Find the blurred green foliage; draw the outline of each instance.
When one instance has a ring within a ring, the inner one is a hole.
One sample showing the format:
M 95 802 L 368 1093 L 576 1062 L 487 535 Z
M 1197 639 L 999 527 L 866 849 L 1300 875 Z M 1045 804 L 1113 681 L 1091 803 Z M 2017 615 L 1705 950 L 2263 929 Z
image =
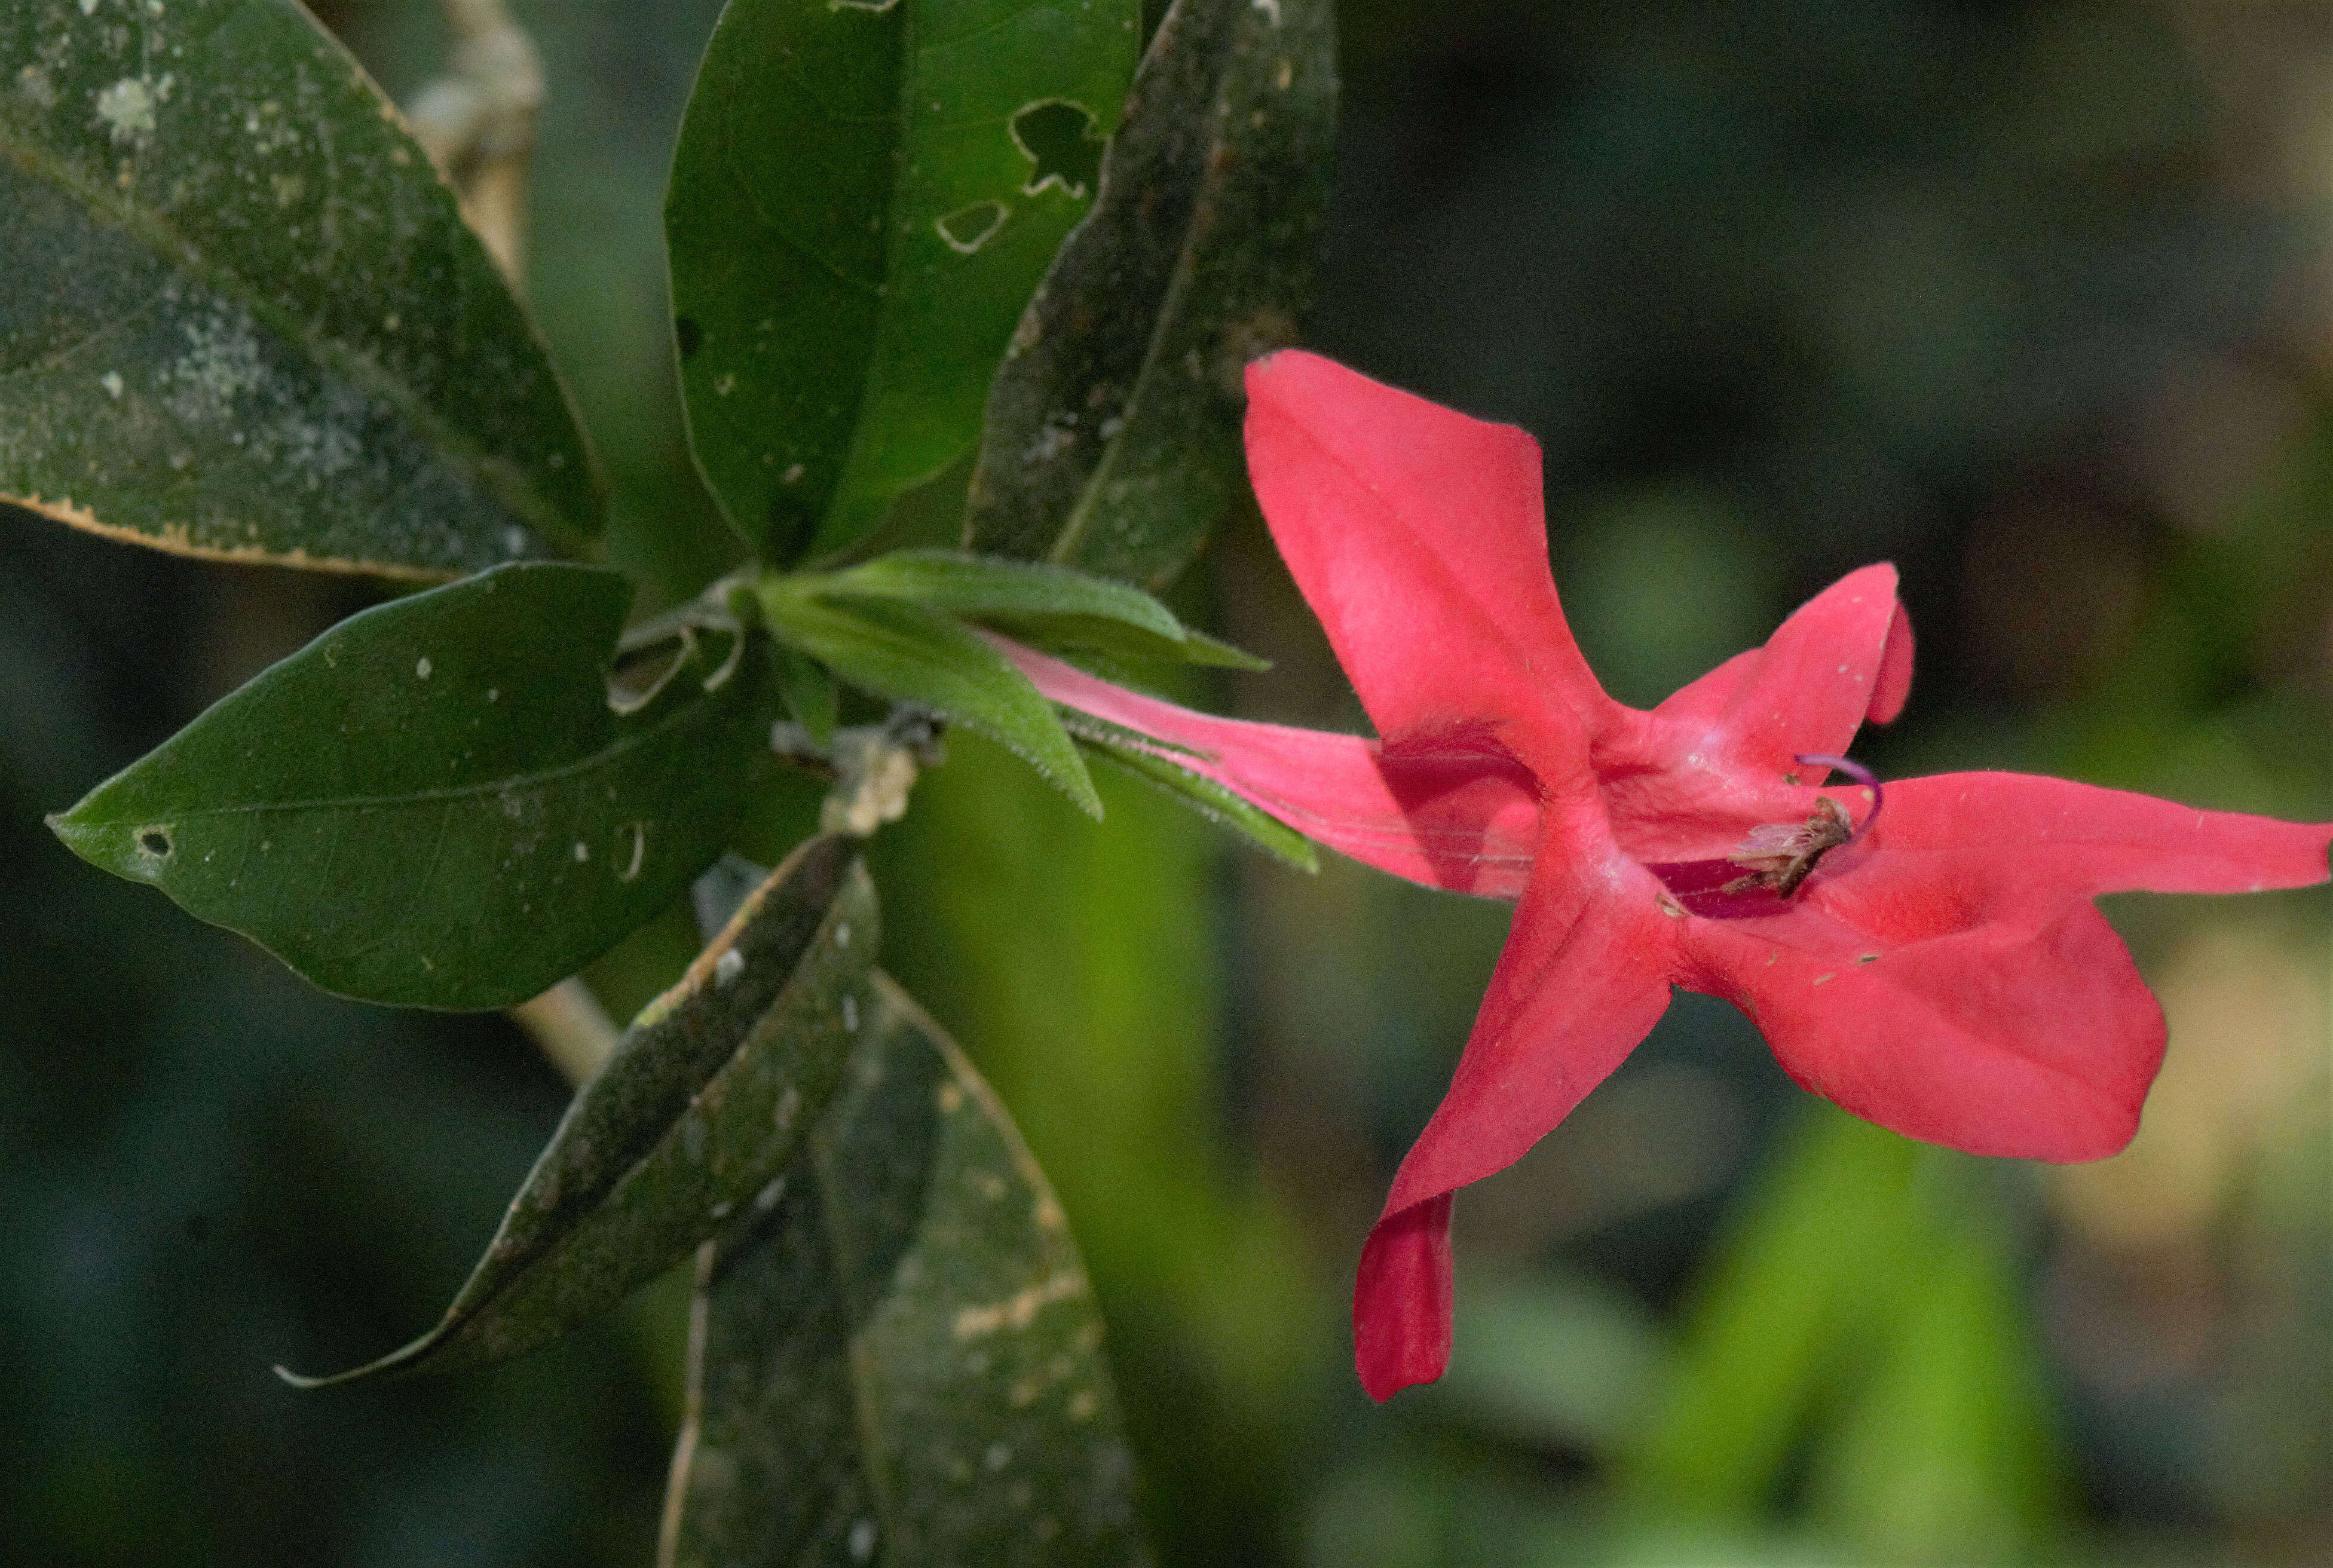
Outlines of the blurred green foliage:
M 1999 1167 L 1916 1150 L 1806 1102 L 1730 1008 L 1685 997 L 1638 1055 L 1531 1157 L 1459 1205 L 1461 1344 L 1445 1383 L 1377 1409 L 1351 1385 L 1343 1314 L 1351 1263 L 1395 1161 L 1437 1098 L 1502 936 L 1504 912 L 1326 864 L 1315 880 L 1237 849 L 1137 780 L 1098 778 L 1109 819 L 1096 825 L 985 742 L 962 736 L 877 855 L 894 967 L 992 1077 L 1057 1184 L 1095 1273 L 1163 1556 L 1200 1564 L 2322 1561 L 2333 1506 L 2333 1244 L 2323 896 L 2113 903 L 2173 1021 L 2172 1061 L 2131 1155 L 2086 1171 Z M 1840 569 L 1897 559 L 1921 645 L 1911 708 L 1864 753 L 1884 773 L 2011 765 L 2291 817 L 2332 815 L 2333 421 L 2326 391 L 2322 127 L 2309 116 L 2333 58 L 2274 9 L 2090 0 L 1758 0 L 1618 7 L 1347 0 L 1343 120 L 1315 346 L 1442 401 L 1527 425 L 1546 447 L 1555 566 L 1583 645 L 1620 697 L 1646 701 L 1763 632 Z M 235 941 L 72 862 L 38 822 L 363 597 L 359 588 L 136 555 L 14 514 L 0 516 L 0 1207 L 14 1245 L 0 1279 L 0 1535 L 30 1562 L 645 1563 L 676 1406 L 680 1319 L 669 1286 L 542 1356 L 479 1376 L 297 1397 L 264 1368 L 356 1362 L 424 1326 L 463 1275 L 565 1096 L 506 1024 L 370 1012 L 313 995 Z M 553 83 L 534 179 L 532 299 L 610 469 L 611 555 L 671 600 L 734 556 L 686 457 L 667 342 L 657 213 L 673 129 L 714 0 L 521 3 Z M 1177 612 L 1279 662 L 1186 694 L 1220 709 L 1354 727 L 1359 713 L 1251 515 L 1181 584 Z M 421 0 L 362 0 L 325 9 L 395 94 L 435 72 L 444 39 Z M 596 971 L 614 1002 L 641 1001 L 687 951 L 682 923 Z M 772 802 L 748 847 L 772 855 L 813 801 Z

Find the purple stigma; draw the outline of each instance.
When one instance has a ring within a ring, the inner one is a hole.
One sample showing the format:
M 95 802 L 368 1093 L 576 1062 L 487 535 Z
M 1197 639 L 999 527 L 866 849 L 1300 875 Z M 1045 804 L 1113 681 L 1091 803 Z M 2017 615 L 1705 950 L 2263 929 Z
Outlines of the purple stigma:
M 1799 764 L 1832 769 L 1846 774 L 1871 793 L 1871 806 L 1861 822 L 1853 827 L 1848 842 L 1860 838 L 1878 814 L 1884 799 L 1884 790 L 1877 775 L 1868 768 L 1846 757 L 1819 754 L 1796 754 L 1793 760 Z

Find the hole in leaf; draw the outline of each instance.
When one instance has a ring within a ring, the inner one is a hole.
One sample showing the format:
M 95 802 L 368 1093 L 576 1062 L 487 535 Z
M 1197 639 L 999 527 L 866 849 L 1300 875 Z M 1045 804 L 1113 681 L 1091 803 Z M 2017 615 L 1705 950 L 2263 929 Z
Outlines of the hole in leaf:
M 974 254 L 1002 227 L 1009 210 L 1003 202 L 984 199 L 935 220 L 936 226 L 944 241 L 953 249 L 962 254 Z
M 167 829 L 159 827 L 140 829 L 136 838 L 139 848 L 144 852 L 157 858 L 167 858 L 173 851 L 173 842 Z
M 684 361 L 693 358 L 702 346 L 703 335 L 701 326 L 691 318 L 683 316 L 676 319 L 675 329 L 680 356 Z
M 1053 184 L 1073 197 L 1081 199 L 1095 188 L 1105 140 L 1093 133 L 1094 116 L 1088 109 L 1069 101 L 1054 100 L 1027 105 L 1013 115 L 1008 126 L 1016 148 L 1034 165 L 1022 192 L 1033 196 Z
M 629 716 L 647 707 L 665 688 L 694 650 L 694 633 L 686 628 L 674 639 L 620 653 L 608 677 L 610 707 L 619 716 Z

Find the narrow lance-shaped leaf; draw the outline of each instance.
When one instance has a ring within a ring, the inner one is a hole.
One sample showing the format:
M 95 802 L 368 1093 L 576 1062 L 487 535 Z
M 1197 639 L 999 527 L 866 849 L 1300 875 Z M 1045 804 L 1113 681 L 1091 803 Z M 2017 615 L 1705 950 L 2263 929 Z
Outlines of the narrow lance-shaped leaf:
M 1095 158 L 1118 118 L 1138 45 L 1139 0 L 732 0 L 715 30 L 683 121 L 666 209 L 677 339 L 692 442 L 700 466 L 732 521 L 764 556 L 782 563 L 848 546 L 873 527 L 893 498 L 971 450 L 978 437 L 984 392 L 1019 314 L 1063 236 L 1090 204 Z
M 1090 732 L 1081 726 L 1072 726 L 1081 748 L 1148 782 L 1209 821 L 1243 837 L 1274 857 L 1310 874 L 1319 871 L 1318 855 L 1310 841 L 1227 788 L 1179 765 L 1154 745 L 1132 744 L 1117 736 Z
M 1221 665 L 1254 669 L 1268 668 L 1267 662 L 1182 625 L 1162 603 L 1138 589 L 1103 577 L 1049 563 L 936 550 L 902 550 L 838 572 L 801 579 L 806 592 L 903 599 L 986 624 L 1045 650 L 1085 650 L 1124 660 Z
M 481 1009 L 523 1001 L 575 970 L 663 909 L 721 849 L 766 753 L 773 699 L 763 647 L 705 637 L 651 703 L 620 718 L 613 710 L 607 669 L 632 592 L 617 572 L 560 563 L 521 563 L 384 605 L 345 621 L 213 707 L 186 729 L 51 822 L 69 847 L 103 870 L 156 885 L 194 915 L 247 935 L 322 987 L 377 1003 Z
M 874 1018 L 851 1063 L 846 1086 L 786 1177 L 782 1199 L 706 1245 L 692 1333 L 687 1406 L 668 1498 L 661 1563 L 667 1568 L 729 1568 L 750 1563 L 1132 1564 L 1147 1560 L 1133 1517 L 1131 1466 L 1102 1349 L 1102 1323 L 1058 1204 L 1000 1105 L 953 1043 L 883 975 L 876 975 Z
M 304 1386 L 392 1373 L 448 1370 L 520 1354 L 566 1332 L 677 1261 L 735 1215 L 771 1212 L 783 1189 L 778 1179 L 840 1082 L 843 1065 L 874 1008 L 867 982 L 879 935 L 873 889 L 847 841 L 823 836 L 806 842 L 748 899 L 677 984 L 633 1022 L 602 1071 L 582 1088 L 520 1191 L 487 1251 L 436 1329 L 384 1359 L 331 1379 L 287 1378 Z
M 841 679 L 883 697 L 924 704 L 1003 745 L 1022 756 L 1097 820 L 1103 814 L 1091 781 L 1052 707 L 1015 667 L 976 632 L 945 614 L 908 601 L 837 595 L 823 597 L 807 590 L 805 578 L 772 578 L 763 583 L 764 613 L 774 636 L 827 666 Z
M 423 578 L 452 576 L 576 542 L 597 530 L 600 501 L 571 409 L 531 326 L 417 144 L 352 58 L 293 0 L 18 0 L 0 9 L 0 495 L 80 527 L 181 553 Z
M 1049 560 L 1154 586 L 1168 582 L 1191 558 L 1241 487 L 1242 369 L 1250 359 L 1296 340 L 1297 318 L 1307 303 L 1326 200 L 1337 90 L 1330 0 L 1177 0 L 1151 42 L 1104 166 L 1098 205 L 1064 245 L 1022 322 L 992 390 L 968 509 L 967 542 L 974 550 Z

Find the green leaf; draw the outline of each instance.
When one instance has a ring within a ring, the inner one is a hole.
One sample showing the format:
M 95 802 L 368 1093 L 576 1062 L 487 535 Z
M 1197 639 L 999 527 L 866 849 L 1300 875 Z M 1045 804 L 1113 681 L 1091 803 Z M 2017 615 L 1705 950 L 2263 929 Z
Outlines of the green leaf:
M 1307 872 L 1318 873 L 1318 854 L 1310 841 L 1224 787 L 1179 765 L 1156 750 L 1156 743 L 1137 745 L 1120 737 L 1089 731 L 1085 723 L 1064 717 L 1084 748 L 1156 785 L 1213 822 L 1243 836 L 1273 857 Z
M 804 581 L 807 590 L 900 599 L 985 623 L 1025 643 L 1050 650 L 1089 650 L 1125 660 L 1216 665 L 1254 669 L 1269 668 L 1268 662 L 1183 626 L 1166 607 L 1139 589 L 1071 569 L 1044 563 L 945 551 L 898 551 L 856 567 Z
M 873 1017 L 842 1092 L 811 1137 L 772 1210 L 744 1217 L 702 1253 L 685 1422 L 675 1461 L 660 1563 L 667 1568 L 726 1568 L 744 1563 L 1101 1564 L 1147 1561 L 1132 1512 L 1133 1473 L 1102 1349 L 1102 1323 L 1059 1206 L 1003 1111 L 957 1048 L 886 976 L 875 976 Z
M 574 544 L 597 531 L 601 505 L 588 453 L 562 387 L 530 325 L 418 146 L 353 59 L 293 0 L 21 0 L 0 9 L 0 495 L 81 528 L 183 553 L 436 580 Z
M 773 578 L 764 583 L 764 611 L 773 635 L 825 665 L 844 680 L 886 698 L 923 703 L 1007 746 L 1062 790 L 1091 817 L 1102 815 L 1091 782 L 1053 707 L 1008 659 L 977 633 L 940 612 L 897 600 L 823 596 L 806 591 L 802 578 Z
M 816 662 L 789 649 L 780 650 L 780 681 L 787 710 L 814 745 L 823 747 L 831 746 L 840 720 L 840 693 L 831 676 Z
M 1242 371 L 1251 359 L 1295 340 L 1297 318 L 1307 301 L 1327 196 L 1337 91 L 1330 0 L 1177 0 L 1146 52 L 1126 121 L 1109 145 L 1096 208 L 1062 248 L 1022 321 L 992 390 L 968 508 L 967 544 L 977 551 L 1049 560 L 1157 587 L 1180 572 L 1243 486 L 1238 434 L 1244 404 Z
M 707 635 L 652 703 L 619 719 L 606 673 L 632 591 L 619 573 L 557 563 L 510 565 L 352 617 L 218 703 L 178 735 L 50 822 L 74 852 L 117 875 L 154 883 L 193 915 L 246 934 L 322 988 L 371 1001 L 447 1008 L 488 1008 L 523 1001 L 579 968 L 662 909 L 721 851 L 754 775 L 767 761 L 767 659 L 727 660 L 728 639 Z
M 897 552 L 817 581 L 837 592 L 903 599 L 977 620 L 995 611 L 1041 619 L 1064 617 L 1110 621 L 1144 630 L 1166 642 L 1180 643 L 1186 635 L 1179 621 L 1158 601 L 1138 589 L 1060 566 L 954 552 L 921 550 Z
M 578 1094 L 468 1281 L 435 1330 L 389 1356 L 330 1379 L 286 1378 L 303 1387 L 394 1373 L 450 1370 L 514 1356 L 559 1336 L 671 1265 L 736 1214 L 771 1212 L 783 1189 L 780 1178 L 840 1082 L 844 1062 L 876 1009 L 868 981 L 880 932 L 872 885 L 846 840 L 821 836 L 804 844 L 747 899 L 674 987 L 641 1012 L 601 1071 Z
M 734 524 L 765 558 L 782 563 L 846 547 L 873 528 L 893 498 L 969 451 L 979 437 L 983 395 L 1021 312 L 1060 243 L 1091 201 L 1092 177 L 1074 165 L 1115 128 L 1138 49 L 1138 0 L 732 0 L 715 32 L 683 121 L 666 208 L 677 333 L 692 441 L 701 469 Z

